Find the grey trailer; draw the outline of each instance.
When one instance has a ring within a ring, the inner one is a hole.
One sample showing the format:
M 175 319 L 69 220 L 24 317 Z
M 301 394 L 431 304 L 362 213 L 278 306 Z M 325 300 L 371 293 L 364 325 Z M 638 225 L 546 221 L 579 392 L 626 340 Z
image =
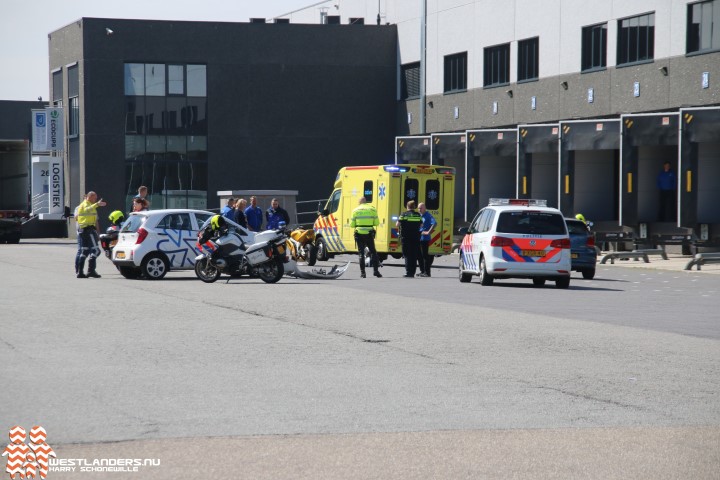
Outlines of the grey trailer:
M 395 146 L 395 164 L 406 164 L 410 163 L 419 164 L 432 164 L 432 155 L 431 138 L 428 134 L 427 136 L 402 136 L 396 137 Z
M 462 219 L 466 218 L 465 195 L 467 181 L 465 168 L 466 150 L 466 133 L 461 133 L 435 134 L 431 135 L 432 141 L 432 164 L 453 167 L 455 168 L 455 190 L 454 213 L 456 219 Z

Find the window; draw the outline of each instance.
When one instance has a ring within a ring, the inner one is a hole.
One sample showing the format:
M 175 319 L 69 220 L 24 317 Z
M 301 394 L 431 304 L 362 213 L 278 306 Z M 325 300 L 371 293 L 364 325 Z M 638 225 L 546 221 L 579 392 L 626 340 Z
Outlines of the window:
M 499 46 L 488 47 L 484 49 L 484 87 L 503 85 L 509 83 L 510 73 L 509 59 L 510 53 L 510 44 L 497 45 Z
M 425 190 L 426 194 L 425 205 L 428 210 L 438 210 L 440 203 L 440 182 L 437 180 L 427 180 Z
M 326 24 L 330 25 L 331 24 L 340 24 L 340 16 L 338 15 L 330 15 L 326 16 Z
M 444 93 L 466 90 L 467 86 L 467 52 L 457 54 L 444 56 Z
M 157 224 L 156 229 L 182 230 L 192 230 L 192 226 L 189 213 L 184 213 L 180 214 L 173 214 L 167 215 Z
M 348 21 L 349 24 L 354 24 L 363 25 L 364 23 L 364 18 L 360 17 L 350 17 Z
M 335 213 L 338 209 L 339 205 L 342 191 L 337 189 L 333 194 L 327 203 L 326 207 L 328 214 Z
M 68 126 L 68 136 L 74 137 L 79 135 L 79 79 L 78 66 L 74 65 L 67 69 L 68 77 L 68 101 L 69 105 Z
M 654 57 L 654 13 L 618 20 L 618 37 L 617 60 L 617 65 L 629 64 L 652 60 Z
M 62 103 L 63 95 L 62 69 L 52 72 L 52 99 L 55 105 L 59 105 L 56 102 Z
M 145 85 L 144 64 L 125 64 L 125 95 L 145 95 Z
M 518 42 L 518 82 L 538 79 L 539 69 L 539 38 L 535 37 L 527 40 L 522 40 Z
M 493 210 L 489 210 L 484 222 L 481 226 L 481 232 L 486 232 L 491 230 L 496 212 Z
M 165 64 L 145 64 L 145 96 L 163 96 L 166 94 L 165 77 Z
M 699 52 L 720 49 L 720 0 L 713 0 L 688 5 L 687 26 L 687 53 Z M 714 28 L 717 25 L 718 29 Z
M 363 196 L 365 197 L 367 202 L 370 203 L 373 201 L 373 181 L 365 181 L 364 184 L 363 192 Z
M 184 65 L 168 65 L 168 82 L 167 91 L 168 95 L 185 95 L 184 82 L 184 73 L 185 69 Z
M 581 70 L 586 71 L 606 68 L 607 62 L 607 23 L 595 25 L 582 28 L 582 47 Z
M 418 200 L 418 192 L 419 184 L 418 180 L 414 179 L 406 179 L 404 186 L 404 198 L 402 207 L 404 208 L 410 200 L 417 202 Z
M 528 212 L 502 212 L 499 217 L 498 224 L 496 229 L 498 233 L 525 234 L 550 235 L 566 235 L 566 227 L 564 218 L 560 215 L 551 213 L 527 211 Z
M 415 62 L 401 66 L 401 101 L 410 98 L 415 98 L 420 96 L 420 62 Z

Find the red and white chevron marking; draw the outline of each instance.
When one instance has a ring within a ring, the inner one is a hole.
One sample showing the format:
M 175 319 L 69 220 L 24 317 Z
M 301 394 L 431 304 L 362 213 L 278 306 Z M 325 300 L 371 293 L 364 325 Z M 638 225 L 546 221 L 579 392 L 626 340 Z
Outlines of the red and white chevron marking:
M 27 455 L 27 458 L 24 464 L 26 478 L 30 478 L 35 479 L 37 470 L 37 463 L 35 462 L 35 458 L 32 453 Z
M 11 442 L 16 444 L 23 443 L 26 438 L 26 430 L 21 426 L 13 426 L 9 431 L 9 437 Z
M 45 429 L 41 426 L 33 426 L 30 431 L 30 439 L 32 443 L 37 444 L 41 444 L 45 442 L 47 438 L 47 433 Z
M 15 474 L 19 474 L 21 478 L 24 478 L 24 465 L 27 455 L 30 450 L 28 446 L 23 443 L 18 444 L 16 443 L 7 445 L 2 455 L 8 457 L 6 465 L 6 472 L 10 473 L 11 478 L 14 478 Z

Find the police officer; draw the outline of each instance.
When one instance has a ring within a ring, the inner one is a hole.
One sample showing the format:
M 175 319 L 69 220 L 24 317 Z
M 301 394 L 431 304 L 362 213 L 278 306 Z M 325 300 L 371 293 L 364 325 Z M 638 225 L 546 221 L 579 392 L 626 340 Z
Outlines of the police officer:
M 401 214 L 396 224 L 399 229 L 400 236 L 402 244 L 402 251 L 405 261 L 405 267 L 406 271 L 405 278 L 414 278 L 417 266 L 417 260 L 420 247 L 421 227 L 424 218 L 415 210 L 416 206 L 416 202 L 412 200 L 407 203 L 407 210 Z
M 364 253 L 366 246 L 369 251 L 374 272 L 374 276 L 381 278 L 382 276 L 379 272 L 379 261 L 375 247 L 374 241 L 375 233 L 375 227 L 379 226 L 379 221 L 375 207 L 366 203 L 367 199 L 363 196 L 358 200 L 359 205 L 352 211 L 350 226 L 355 231 L 354 236 L 358 250 L 361 274 L 361 278 L 366 278 Z
M 77 278 L 98 278 L 102 277 L 96 271 L 96 258 L 100 255 L 99 239 L 97 231 L 98 227 L 97 207 L 105 206 L 106 202 L 101 199 L 97 202 L 97 196 L 95 192 L 89 191 L 85 198 L 77 208 L 78 242 L 78 250 L 75 262 L 76 272 Z M 88 272 L 86 276 L 84 273 L 84 266 L 86 258 L 88 258 Z

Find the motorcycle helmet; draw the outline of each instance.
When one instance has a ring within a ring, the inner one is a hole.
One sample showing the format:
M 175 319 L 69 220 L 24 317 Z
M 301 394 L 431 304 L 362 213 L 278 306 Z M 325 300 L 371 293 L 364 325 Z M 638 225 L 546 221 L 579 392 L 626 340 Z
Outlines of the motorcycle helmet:
M 586 223 L 586 219 L 585 218 L 582 214 L 579 213 L 575 215 L 575 217 L 576 219 L 583 222 L 584 223 Z
M 213 230 L 219 230 L 227 225 L 224 217 L 221 215 L 214 215 L 211 219 L 210 225 Z
M 125 216 L 123 212 L 119 210 L 114 210 L 108 217 L 108 218 L 113 224 L 117 224 L 123 221 Z

